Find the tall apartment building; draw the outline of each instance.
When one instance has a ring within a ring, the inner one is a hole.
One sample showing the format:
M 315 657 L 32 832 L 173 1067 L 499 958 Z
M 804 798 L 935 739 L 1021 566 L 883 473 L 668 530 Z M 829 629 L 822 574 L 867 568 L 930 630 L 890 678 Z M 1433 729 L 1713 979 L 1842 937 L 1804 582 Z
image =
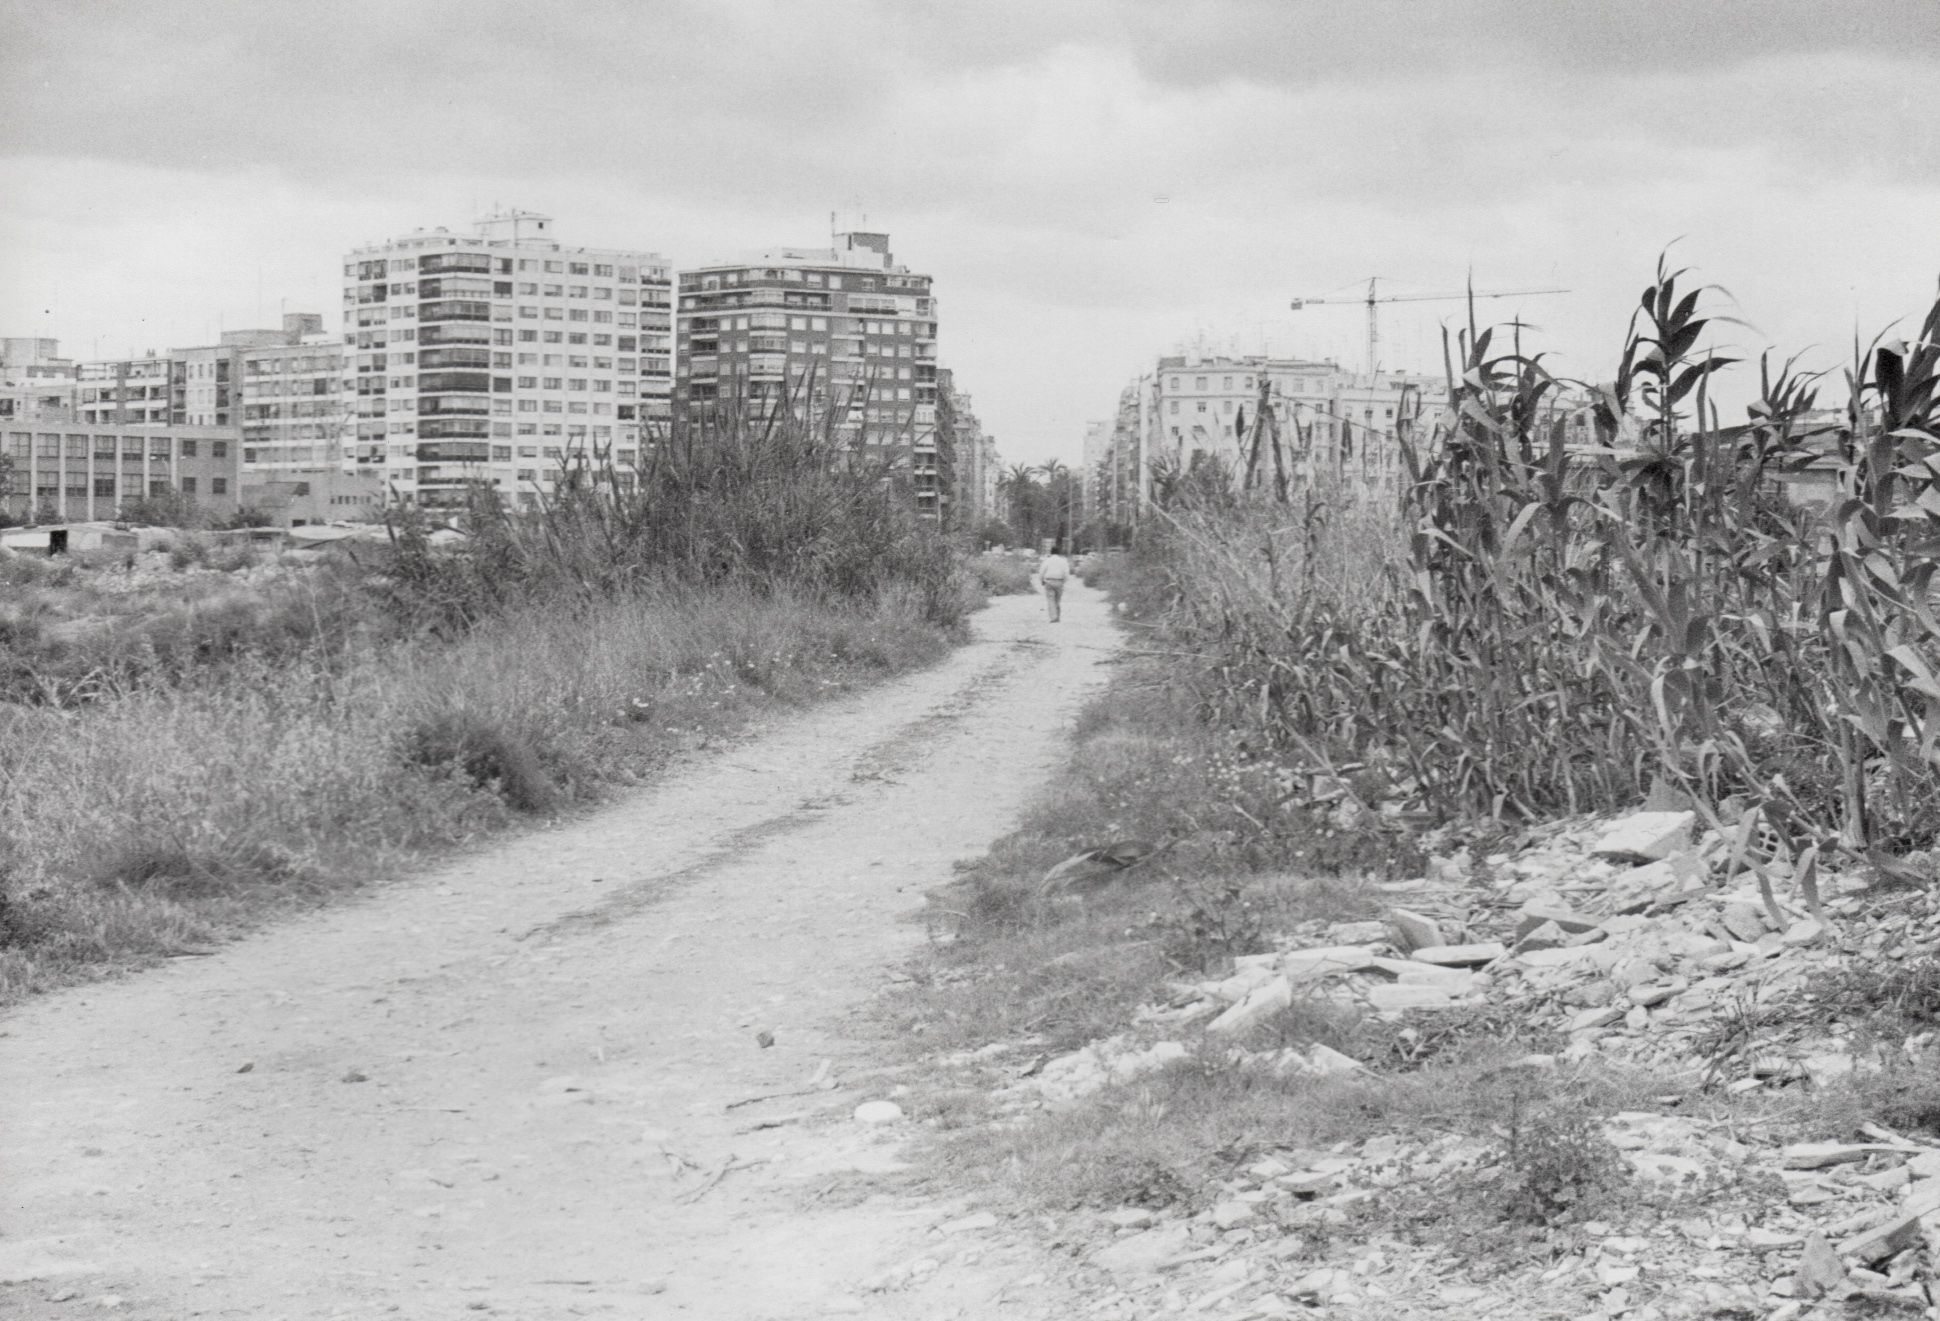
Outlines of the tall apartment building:
M 394 499 L 429 507 L 460 506 L 469 483 L 486 481 L 523 505 L 534 504 L 571 463 L 586 462 L 632 468 L 669 415 L 672 369 L 670 265 L 660 256 L 646 251 L 565 246 L 554 238 L 552 218 L 517 210 L 482 218 L 468 237 L 433 229 L 354 250 L 345 258 L 343 400 L 352 418 L 347 460 L 351 467 L 381 472 Z
M 789 403 L 812 417 L 835 409 L 838 433 L 849 445 L 888 459 L 909 474 L 919 511 L 938 518 L 949 496 L 936 449 L 937 307 L 930 278 L 895 263 L 886 233 L 854 232 L 836 235 L 831 248 L 778 248 L 749 260 L 709 265 L 680 272 L 678 405 L 684 424 L 697 426 L 712 411 L 729 405 L 759 412 Z

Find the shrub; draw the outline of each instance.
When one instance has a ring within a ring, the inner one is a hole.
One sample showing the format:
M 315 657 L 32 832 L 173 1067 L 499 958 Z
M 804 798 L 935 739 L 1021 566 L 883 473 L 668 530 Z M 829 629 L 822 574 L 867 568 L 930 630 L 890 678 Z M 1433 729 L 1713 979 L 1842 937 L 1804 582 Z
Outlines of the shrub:
M 442 711 L 423 720 L 408 731 L 404 739 L 404 757 L 415 765 L 451 769 L 463 774 L 474 786 L 493 791 L 519 812 L 541 813 L 554 805 L 559 795 L 538 754 L 529 741 L 499 721 L 468 711 Z
M 968 560 L 969 570 L 974 580 L 983 591 L 990 595 L 1022 594 L 1031 591 L 1031 570 L 1027 564 L 1009 555 L 992 553 L 977 556 Z

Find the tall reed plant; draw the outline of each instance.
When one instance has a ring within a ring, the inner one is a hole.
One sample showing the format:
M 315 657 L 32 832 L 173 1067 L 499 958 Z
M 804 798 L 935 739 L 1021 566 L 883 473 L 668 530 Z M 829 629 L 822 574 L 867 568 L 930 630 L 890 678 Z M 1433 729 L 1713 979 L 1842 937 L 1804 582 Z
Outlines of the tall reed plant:
M 1519 338 L 1471 324 L 1449 339 L 1449 396 L 1440 419 L 1402 442 L 1408 477 L 1392 503 L 1298 479 L 1282 494 L 1178 501 L 1165 520 L 1175 585 L 1174 622 L 1201 661 L 1202 692 L 1214 717 L 1256 729 L 1265 743 L 1318 769 L 1354 764 L 1440 815 L 1522 817 L 1610 808 L 1666 784 L 1684 793 L 1761 873 L 1795 871 L 1811 904 L 1817 865 L 1834 850 L 1904 874 L 1896 858 L 1940 833 L 1940 620 L 1932 601 L 1940 560 L 1940 303 L 1911 342 L 1877 342 L 1855 350 L 1843 415 L 1820 409 L 1821 378 L 1765 357 L 1745 423 L 1722 425 L 1710 385 L 1734 361 L 1707 348 L 1712 292 L 1661 263 L 1634 316 L 1611 383 L 1571 387 Z M 1569 444 L 1565 403 L 1589 397 L 1597 424 L 1594 444 Z M 1786 494 L 1808 469 L 1831 489 L 1822 507 L 1795 504 Z

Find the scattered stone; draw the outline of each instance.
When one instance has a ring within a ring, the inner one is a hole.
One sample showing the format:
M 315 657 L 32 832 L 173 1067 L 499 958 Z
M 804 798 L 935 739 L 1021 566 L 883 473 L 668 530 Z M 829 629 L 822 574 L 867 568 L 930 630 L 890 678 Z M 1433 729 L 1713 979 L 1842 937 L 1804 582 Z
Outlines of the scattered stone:
M 1390 933 L 1386 923 L 1376 920 L 1362 922 L 1338 923 L 1329 929 L 1329 938 L 1338 945 L 1375 945 L 1387 941 Z
M 79 1290 L 71 1287 L 65 1287 L 49 1295 L 47 1301 L 54 1303 L 61 1303 L 71 1301 L 79 1297 Z
M 1397 934 L 1399 947 L 1405 951 L 1411 952 L 1418 949 L 1438 946 L 1443 943 L 1443 934 L 1439 926 L 1433 919 L 1412 911 L 1398 908 L 1390 911 L 1388 920 Z
M 985 1230 L 993 1228 L 999 1223 L 996 1214 L 987 1211 L 970 1214 L 953 1219 L 938 1226 L 939 1231 L 946 1235 Z
M 1448 987 L 1429 983 L 1402 983 L 1378 984 L 1365 988 L 1363 992 L 1368 1004 L 1379 1012 L 1396 1012 L 1413 1009 L 1448 1008 L 1459 1001 L 1460 996 Z
M 341 1076 L 340 1081 L 347 1084 L 361 1083 L 369 1081 L 368 1075 L 353 1067 Z
M 1105 1223 L 1117 1228 L 1143 1228 L 1151 1225 L 1155 1219 L 1153 1212 L 1144 1208 L 1130 1207 L 1120 1207 L 1102 1213 L 1101 1218 Z
M 1221 1230 L 1231 1229 L 1252 1223 L 1258 1218 L 1258 1212 L 1255 1206 L 1247 1202 L 1235 1200 L 1228 1200 L 1218 1204 L 1212 1209 L 1212 1222 Z
M 1846 1283 L 1846 1271 L 1843 1263 L 1823 1234 L 1813 1233 L 1808 1235 L 1798 1264 L 1794 1271 L 1794 1276 L 1808 1297 L 1821 1297 Z
M 879 1125 L 893 1123 L 902 1119 L 904 1115 L 902 1108 L 894 1102 L 883 1100 L 863 1102 L 855 1108 L 852 1118 L 857 1122 L 870 1125 Z
M 1293 998 L 1292 983 L 1283 975 L 1257 988 L 1209 1023 L 1206 1030 L 1210 1033 L 1230 1035 L 1242 1032 L 1290 1006 Z
M 1296 982 L 1310 980 L 1338 974 L 1363 971 L 1371 967 L 1375 956 L 1372 949 L 1364 946 L 1338 946 L 1293 951 L 1279 958 L 1277 964 L 1281 977 Z
M 1532 903 L 1524 906 L 1518 915 L 1515 930 L 1518 939 L 1524 939 L 1533 931 L 1547 925 L 1553 925 L 1566 934 L 1575 935 L 1594 931 L 1599 925 L 1598 919 L 1580 914 L 1569 909 Z
M 1568 937 L 1561 927 L 1553 923 L 1545 923 L 1530 930 L 1515 942 L 1514 949 L 1519 953 L 1558 948 L 1565 944 Z
M 1167 1224 L 1116 1240 L 1093 1254 L 1090 1263 L 1118 1275 L 1140 1275 L 1156 1273 L 1192 1248 L 1188 1227 L 1183 1224 Z
M 1364 1071 L 1364 1066 L 1358 1060 L 1322 1043 L 1317 1043 L 1308 1048 L 1307 1059 L 1310 1070 L 1322 1076 Z
M 234 1071 L 238 1074 L 246 1074 L 252 1072 L 255 1067 L 253 1061 L 244 1063 Z
M 1421 947 L 1412 951 L 1410 957 L 1419 962 L 1447 967 L 1469 967 L 1485 965 L 1503 957 L 1506 953 L 1505 947 L 1496 941 L 1461 945 Z
M 1791 1143 L 1781 1153 L 1782 1168 L 1807 1170 L 1862 1161 L 1882 1147 L 1871 1144 L 1844 1144 L 1835 1142 Z
M 757 1032 L 755 1039 L 758 1047 L 764 1049 L 772 1047 L 776 1040 L 772 1032 L 765 1030 Z

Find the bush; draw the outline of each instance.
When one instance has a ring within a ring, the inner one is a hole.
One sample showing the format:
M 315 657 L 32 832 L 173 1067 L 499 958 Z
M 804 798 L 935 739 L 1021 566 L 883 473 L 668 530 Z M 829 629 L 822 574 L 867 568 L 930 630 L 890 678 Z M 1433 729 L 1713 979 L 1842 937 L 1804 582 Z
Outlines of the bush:
M 1006 554 L 985 554 L 971 558 L 968 562 L 970 572 L 977 585 L 989 595 L 1023 594 L 1031 591 L 1031 571 L 1028 565 Z
M 423 720 L 408 731 L 403 741 L 405 760 L 417 765 L 456 771 L 466 777 L 473 786 L 496 793 L 518 812 L 541 813 L 554 805 L 559 794 L 531 742 L 499 721 L 471 712 L 442 711 Z

